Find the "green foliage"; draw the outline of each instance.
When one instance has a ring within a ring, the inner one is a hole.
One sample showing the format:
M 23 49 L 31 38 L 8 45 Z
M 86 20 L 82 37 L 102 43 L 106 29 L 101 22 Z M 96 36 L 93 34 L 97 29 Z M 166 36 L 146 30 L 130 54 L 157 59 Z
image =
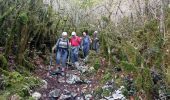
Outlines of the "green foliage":
M 145 29 L 150 31 L 154 32 L 158 30 L 158 24 L 157 20 L 150 20 L 152 21 L 147 21 L 145 24 Z
M 100 68 L 100 64 L 99 59 L 96 59 L 94 66 L 93 66 L 95 70 L 98 70 Z
M 109 20 L 106 16 L 102 16 L 102 18 L 101 19 L 107 23 L 109 22 Z
M 102 95 L 106 97 L 110 95 L 111 91 L 107 89 L 103 89 Z
M 100 96 L 102 95 L 103 91 L 104 90 L 100 87 L 99 87 L 96 89 L 94 94 Z
M 129 63 L 126 61 L 121 61 L 120 67 L 121 66 L 122 66 L 125 72 L 130 72 L 137 73 L 137 68 L 133 65 L 135 64 Z
M 7 59 L 5 57 L 5 55 L 4 57 L 1 53 L 0 56 L 0 67 L 4 69 L 7 69 Z
M 104 83 L 108 82 L 107 81 L 112 79 L 112 74 L 110 72 L 106 72 L 102 78 L 101 82 Z
M 23 12 L 19 14 L 19 16 L 18 21 L 22 24 L 27 24 L 28 20 L 29 20 L 28 16 L 26 12 Z
M 10 74 L 8 75 L 3 76 L 3 82 L 5 90 L 1 91 L 0 92 L 0 97 L 6 95 L 7 91 L 8 93 L 7 97 L 8 96 L 13 95 L 13 94 L 17 94 L 22 97 L 28 97 L 30 95 L 29 92 L 30 89 L 35 89 L 35 88 L 40 86 L 42 84 L 40 80 L 40 79 L 34 77 L 28 76 L 24 76 L 20 74 L 17 72 L 10 72 L 12 73 L 8 73 Z
M 148 93 L 151 92 L 151 91 L 153 87 L 153 82 L 151 77 L 150 70 L 147 68 L 143 68 L 145 69 L 141 69 L 137 77 L 136 78 L 135 83 L 138 90 L 143 89 L 144 91 Z

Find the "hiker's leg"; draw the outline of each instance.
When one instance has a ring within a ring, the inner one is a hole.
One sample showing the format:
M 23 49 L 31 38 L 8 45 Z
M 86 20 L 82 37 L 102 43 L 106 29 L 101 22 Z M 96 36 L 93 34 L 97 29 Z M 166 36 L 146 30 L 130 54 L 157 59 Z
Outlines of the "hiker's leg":
M 58 50 L 56 54 L 56 64 L 59 65 L 60 65 L 61 52 L 61 50 Z
M 75 50 L 74 55 L 75 53 L 75 62 L 79 61 L 78 60 L 79 47 L 76 47 Z
M 84 51 L 83 49 L 84 53 L 84 59 L 88 54 L 89 47 L 87 45 L 85 46 L 84 47 Z
M 97 42 L 95 46 L 96 46 L 96 49 L 95 50 L 97 54 L 99 51 L 99 42 Z
M 65 70 L 67 58 L 68 53 L 67 50 L 63 50 L 62 55 L 62 70 L 64 68 Z
M 71 58 L 73 65 L 75 61 L 74 58 L 74 48 L 72 48 Z

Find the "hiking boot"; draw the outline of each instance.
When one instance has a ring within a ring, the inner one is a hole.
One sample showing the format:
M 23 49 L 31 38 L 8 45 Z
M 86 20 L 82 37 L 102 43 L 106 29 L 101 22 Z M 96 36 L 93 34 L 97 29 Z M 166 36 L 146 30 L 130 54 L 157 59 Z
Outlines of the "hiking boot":
M 66 70 L 67 69 L 63 68 L 61 70 L 61 76 L 65 76 L 65 72 Z

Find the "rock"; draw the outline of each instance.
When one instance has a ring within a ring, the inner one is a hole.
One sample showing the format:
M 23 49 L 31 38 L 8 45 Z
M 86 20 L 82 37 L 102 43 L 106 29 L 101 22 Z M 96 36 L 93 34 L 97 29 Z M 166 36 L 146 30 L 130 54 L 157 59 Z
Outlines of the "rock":
M 13 95 L 8 99 L 11 100 L 20 100 L 21 98 L 19 95 L 15 94 Z
M 77 97 L 76 100 L 84 100 L 84 98 L 82 97 Z
M 77 70 L 78 70 L 82 73 L 84 73 L 88 71 L 88 66 L 82 65 L 81 65 L 77 62 L 75 62 L 75 66 Z
M 41 94 L 38 92 L 34 92 L 32 95 L 33 98 L 37 100 L 39 100 L 41 98 Z
M 117 89 L 113 95 L 112 93 L 112 97 L 108 98 L 108 100 L 113 100 L 117 99 L 126 100 L 125 96 L 122 94 L 122 89 L 124 89 L 124 86 L 121 86 L 118 90 Z
M 72 100 L 71 97 L 71 95 L 67 95 L 61 94 L 61 95 L 58 100 L 65 100 L 69 99 L 70 100 L 71 99 Z
M 78 68 L 79 66 L 79 62 L 75 62 L 75 67 Z
M 41 88 L 46 89 L 47 89 L 48 83 L 46 80 L 42 80 L 43 84 Z
M 92 99 L 92 95 L 91 94 L 87 94 L 86 96 L 85 94 L 85 100 L 91 100 Z
M 64 91 L 63 95 L 62 93 L 59 99 L 60 100 L 75 100 L 75 99 L 77 95 L 77 93 L 71 92 L 67 90 L 64 90 Z
M 61 94 L 61 90 L 59 89 L 55 89 L 53 90 L 49 93 L 49 97 L 54 98 L 58 98 Z
M 76 75 L 70 74 L 68 79 L 65 81 L 69 84 L 75 84 L 77 82 L 81 82 L 80 77 L 79 77 Z
M 63 77 L 59 77 L 58 80 L 59 83 L 65 83 L 65 78 Z

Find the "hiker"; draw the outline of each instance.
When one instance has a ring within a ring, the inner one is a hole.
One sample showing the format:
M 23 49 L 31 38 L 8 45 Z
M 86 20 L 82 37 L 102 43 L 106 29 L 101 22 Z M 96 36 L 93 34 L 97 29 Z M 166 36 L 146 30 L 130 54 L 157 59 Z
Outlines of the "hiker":
M 80 36 L 79 38 L 76 34 L 76 32 L 72 32 L 71 36 L 72 34 L 72 36 L 70 40 L 71 50 L 71 56 L 72 64 L 75 66 L 78 62 L 78 55 L 81 41 Z
M 97 36 L 97 32 L 98 33 L 96 30 L 93 34 L 92 43 L 92 49 L 96 51 L 97 54 L 99 51 L 99 40 Z
M 69 41 L 67 37 L 67 32 L 63 32 L 62 35 L 62 37 L 58 39 L 56 44 L 53 46 L 52 50 L 53 52 L 56 48 L 56 62 L 57 66 L 60 66 L 60 63 L 62 63 L 62 66 L 58 68 L 61 69 L 62 72 L 65 72 L 66 65 L 68 53 L 69 43 Z
M 81 44 L 81 48 L 83 52 L 84 58 L 85 63 L 87 60 L 90 47 L 91 42 L 92 42 L 89 35 L 88 36 L 88 31 L 84 31 L 83 34 L 83 36 Z

